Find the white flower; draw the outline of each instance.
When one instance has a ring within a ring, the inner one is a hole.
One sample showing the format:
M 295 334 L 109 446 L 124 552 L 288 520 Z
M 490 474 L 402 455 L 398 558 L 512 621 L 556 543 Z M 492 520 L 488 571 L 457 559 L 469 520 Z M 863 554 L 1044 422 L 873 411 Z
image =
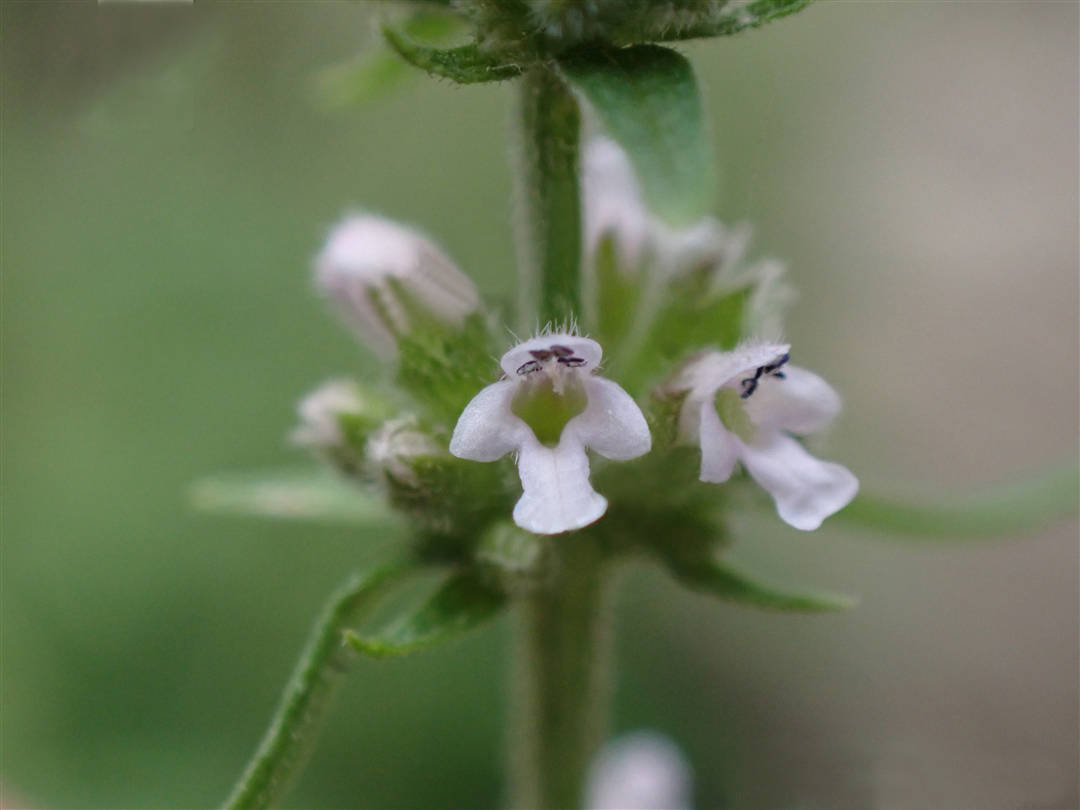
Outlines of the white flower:
M 328 298 L 354 332 L 380 355 L 393 356 L 395 348 L 395 337 L 419 325 L 416 321 L 428 318 L 437 323 L 460 327 L 468 316 L 478 309 L 480 301 L 476 287 L 432 241 L 413 229 L 378 216 L 353 214 L 347 217 L 332 230 L 324 247 L 315 260 L 316 287 Z
M 587 782 L 585 806 L 591 810 L 686 810 L 690 807 L 691 771 L 687 761 L 676 745 L 667 738 L 654 732 L 640 731 L 622 737 L 604 746 L 591 765 Z
M 680 434 L 686 442 L 701 444 L 701 481 L 726 482 L 740 461 L 753 479 L 771 494 L 781 519 L 800 530 L 816 530 L 825 518 L 847 505 L 858 490 L 858 481 L 846 467 L 814 458 L 789 434 L 804 435 L 823 429 L 840 410 L 840 397 L 823 379 L 804 369 L 787 365 L 789 346 L 785 344 L 763 343 L 742 346 L 730 352 L 709 352 L 690 361 L 672 387 L 688 392 L 680 414 Z
M 510 452 L 516 453 L 523 494 L 513 510 L 514 521 L 522 528 L 538 534 L 555 534 L 582 528 L 602 517 L 608 501 L 591 488 L 586 447 L 610 459 L 631 459 L 647 452 L 652 442 L 644 417 L 633 399 L 616 383 L 593 374 L 601 359 L 602 349 L 594 340 L 558 332 L 526 340 L 503 355 L 500 362 L 505 377 L 481 390 L 461 413 L 449 445 L 452 455 L 478 461 L 494 461 Z

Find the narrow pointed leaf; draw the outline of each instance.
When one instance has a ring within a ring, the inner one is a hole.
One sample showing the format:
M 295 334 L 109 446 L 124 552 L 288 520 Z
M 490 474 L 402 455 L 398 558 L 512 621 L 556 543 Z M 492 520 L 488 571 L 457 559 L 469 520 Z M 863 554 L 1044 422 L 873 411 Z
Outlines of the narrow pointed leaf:
M 316 75 L 314 92 L 317 102 L 327 109 L 338 109 L 372 101 L 404 85 L 415 74 L 401 58 L 383 42 L 378 42 L 354 59 L 327 68 Z M 419 39 L 434 45 L 443 45 L 464 29 L 463 21 L 454 15 L 424 10 L 413 14 L 400 23 L 400 28 L 405 36 Z
M 700 559 L 669 561 L 669 567 L 673 575 L 685 585 L 693 589 L 727 600 L 755 607 L 779 611 L 812 613 L 844 610 L 854 606 L 855 600 L 850 597 L 835 594 L 791 591 L 759 581 L 751 574 L 740 570 L 728 562 L 710 557 Z
M 714 168 L 696 79 L 688 61 L 673 50 L 653 45 L 638 45 L 629 48 L 601 50 L 592 49 L 561 59 L 560 66 L 571 85 L 587 100 L 608 132 L 628 154 L 649 206 L 657 215 L 674 224 L 686 224 L 696 221 L 709 212 L 714 188 Z
M 431 647 L 453 639 L 475 628 L 494 617 L 507 601 L 503 594 L 480 580 L 475 574 L 466 573 L 452 576 L 424 603 L 412 611 L 402 616 L 381 631 L 371 634 L 346 633 L 346 640 L 355 649 L 365 655 L 375 658 L 395 657 Z
M 506 80 L 521 75 L 522 69 L 521 65 L 504 63 L 484 53 L 473 43 L 452 48 L 442 49 L 423 44 L 413 39 L 403 32 L 385 25 L 382 30 L 387 43 L 407 62 L 431 74 L 450 79 L 458 83 L 467 84 Z
M 360 525 L 392 525 L 397 519 L 375 490 L 366 489 L 330 472 L 316 468 L 220 474 L 195 483 L 190 490 L 191 503 L 198 509 L 209 512 Z
M 881 533 L 908 538 L 915 541 L 955 540 L 999 537 L 1033 530 L 1075 517 L 1080 509 L 1080 467 L 1070 466 L 1030 480 L 986 493 L 975 499 L 949 504 L 914 505 L 872 495 L 861 494 L 832 519 L 849 525 L 873 529 L 876 537 Z
M 355 621 L 374 605 L 380 595 L 413 571 L 413 564 L 408 560 L 384 564 L 353 576 L 329 601 L 317 622 L 282 697 L 279 707 L 257 750 L 224 806 L 231 809 L 248 808 L 264 808 L 276 805 L 287 791 L 314 744 L 317 733 L 328 712 L 352 653 L 342 642 L 342 632 L 347 624 Z
M 776 19 L 795 13 L 810 5 L 813 0 L 754 0 L 750 3 L 743 0 L 730 0 L 717 9 L 693 18 L 688 18 L 685 23 L 672 25 L 668 20 L 660 20 L 660 25 L 647 26 L 642 38 L 654 41 L 671 41 L 732 35 L 747 29 L 758 27 Z

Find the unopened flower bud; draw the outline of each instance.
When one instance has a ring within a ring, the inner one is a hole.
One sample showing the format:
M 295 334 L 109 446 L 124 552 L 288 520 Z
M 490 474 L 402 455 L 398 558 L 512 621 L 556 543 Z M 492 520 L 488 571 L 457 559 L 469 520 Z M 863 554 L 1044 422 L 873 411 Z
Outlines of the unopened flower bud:
M 394 414 L 394 406 L 378 393 L 362 387 L 347 379 L 334 379 L 326 382 L 302 399 L 297 407 L 299 423 L 290 436 L 293 443 L 306 448 L 347 472 L 356 472 L 362 468 L 368 436 L 383 422 Z
M 680 810 L 690 807 L 692 776 L 690 766 L 677 746 L 667 738 L 654 732 L 638 731 L 624 736 L 606 745 L 591 764 L 588 780 L 586 806 L 592 810 Z
M 479 308 L 479 296 L 474 285 L 436 245 L 422 234 L 408 227 L 378 216 L 357 214 L 348 216 L 332 230 L 324 247 L 315 260 L 315 281 L 320 292 L 329 299 L 351 329 L 379 355 L 394 356 L 397 337 L 415 330 L 427 328 L 461 328 L 467 317 Z
M 430 428 L 414 416 L 410 415 L 388 421 L 372 434 L 367 445 L 367 459 L 392 505 L 409 516 L 419 526 L 438 535 L 474 539 L 477 526 L 485 525 L 495 514 L 504 514 L 509 508 L 507 470 L 472 464 L 454 457 L 447 450 L 445 436 L 439 428 Z
M 448 456 L 446 450 L 437 443 L 434 437 L 422 429 L 412 416 L 389 421 L 370 437 L 368 445 L 368 456 L 377 469 L 381 478 L 392 486 L 397 485 L 416 490 L 421 487 L 423 478 L 421 466 L 430 460 Z

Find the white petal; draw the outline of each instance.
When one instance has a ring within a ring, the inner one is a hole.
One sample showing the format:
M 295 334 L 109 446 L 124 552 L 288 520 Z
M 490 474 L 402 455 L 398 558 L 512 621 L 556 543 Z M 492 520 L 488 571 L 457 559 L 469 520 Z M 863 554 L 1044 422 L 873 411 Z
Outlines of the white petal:
M 524 493 L 513 509 L 514 522 L 520 527 L 537 534 L 556 534 L 581 528 L 598 520 L 606 512 L 607 500 L 593 490 L 589 481 L 589 462 L 584 447 L 565 431 L 557 447 L 551 448 L 544 446 L 530 434 L 520 448 L 518 460 L 518 469 Z
M 618 384 L 600 377 L 590 376 L 583 381 L 588 399 L 586 409 L 567 423 L 563 433 L 570 431 L 577 441 L 608 458 L 620 460 L 635 458 L 649 451 L 651 444 L 651 438 L 647 423 L 638 405 Z
M 717 413 L 712 399 L 701 402 L 699 408 L 700 418 L 699 437 L 702 456 L 701 463 L 700 480 L 707 482 L 722 483 L 728 480 L 731 476 L 738 458 L 740 446 L 736 437 L 727 431 Z
M 818 528 L 824 519 L 849 503 L 858 490 L 858 481 L 850 471 L 838 464 L 822 461 L 810 455 L 795 439 L 778 432 L 763 432 L 753 444 L 740 443 L 740 456 L 750 475 L 772 496 L 780 518 L 797 529 L 810 531 Z
M 528 339 L 518 344 L 504 354 L 499 363 L 505 374 L 512 379 L 524 365 L 536 359 L 531 352 L 538 351 L 550 351 L 553 346 L 565 347 L 571 351 L 574 357 L 584 361 L 574 367 L 584 372 L 596 367 L 602 358 L 602 350 L 600 345 L 591 339 L 564 333 L 552 333 Z
M 493 461 L 518 448 L 527 437 L 532 437 L 532 432 L 525 423 L 512 412 L 510 407 L 515 385 L 514 381 L 502 380 L 484 388 L 470 401 L 459 418 L 450 441 L 449 450 L 456 457 L 478 461 Z
M 745 402 L 746 410 L 755 424 L 767 430 L 779 429 L 802 435 L 813 433 L 824 428 L 840 412 L 841 402 L 839 394 L 821 377 L 803 368 L 786 365 L 782 370 L 785 375 L 783 379 L 769 376 L 763 377 L 754 393 Z

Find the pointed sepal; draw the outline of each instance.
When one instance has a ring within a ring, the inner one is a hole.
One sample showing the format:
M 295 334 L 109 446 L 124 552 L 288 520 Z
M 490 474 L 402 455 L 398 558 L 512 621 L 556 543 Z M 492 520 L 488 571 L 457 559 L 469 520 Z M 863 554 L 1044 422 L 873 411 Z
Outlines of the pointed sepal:
M 374 658 L 391 658 L 426 649 L 453 640 L 493 619 L 506 604 L 505 594 L 483 581 L 476 573 L 465 572 L 452 576 L 425 602 L 402 615 L 380 631 L 362 634 L 351 631 L 345 631 L 345 640 L 354 649 L 364 655 Z
M 848 596 L 818 592 L 794 591 L 760 581 L 755 575 L 743 570 L 713 553 L 686 556 L 668 552 L 664 561 L 672 575 L 680 582 L 690 588 L 725 600 L 753 607 L 784 612 L 819 613 L 845 610 L 854 606 L 855 600 Z

